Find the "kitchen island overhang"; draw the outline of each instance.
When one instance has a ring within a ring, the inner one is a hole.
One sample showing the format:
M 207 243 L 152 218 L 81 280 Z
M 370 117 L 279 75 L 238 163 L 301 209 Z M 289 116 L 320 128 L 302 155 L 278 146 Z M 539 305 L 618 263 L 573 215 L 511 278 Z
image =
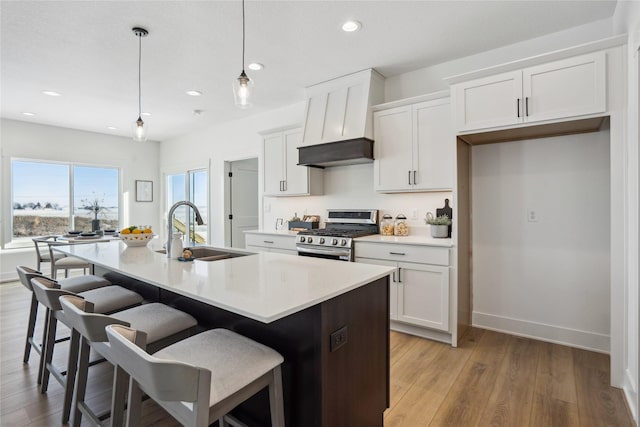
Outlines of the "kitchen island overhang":
M 195 261 L 186 263 L 169 259 L 147 247 L 127 249 L 121 242 L 107 245 L 83 245 L 79 247 L 63 247 L 62 252 L 84 259 L 96 265 L 96 271 L 121 284 L 141 291 L 146 298 L 170 304 L 193 314 L 203 326 L 228 328 L 275 349 L 284 356 L 283 374 L 286 421 L 289 426 L 321 426 L 336 425 L 383 426 L 383 411 L 389 406 L 389 276 L 393 268 L 271 253 L 261 253 L 211 262 Z M 263 390 L 257 397 L 240 406 L 234 414 L 252 425 L 269 425 L 267 392 Z

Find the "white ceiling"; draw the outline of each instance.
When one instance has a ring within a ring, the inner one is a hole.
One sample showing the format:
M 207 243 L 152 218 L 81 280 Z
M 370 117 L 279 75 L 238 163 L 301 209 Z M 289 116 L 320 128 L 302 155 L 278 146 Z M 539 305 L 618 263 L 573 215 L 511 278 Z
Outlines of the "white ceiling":
M 266 64 L 264 71 L 246 71 L 255 82 L 254 105 L 249 111 L 234 108 L 231 84 L 241 71 L 241 1 L 11 1 L 1 0 L 1 22 L 1 117 L 124 136 L 131 136 L 131 124 L 137 117 L 138 38 L 130 31 L 133 26 L 145 27 L 151 34 L 142 40 L 142 110 L 153 114 L 146 119 L 151 140 L 165 140 L 204 126 L 236 119 L 303 100 L 306 86 L 370 67 L 374 68 L 387 77 L 598 20 L 610 18 L 615 10 L 616 1 L 288 1 L 246 0 L 246 61 Z M 357 19 L 364 25 L 358 33 L 343 33 L 339 27 L 347 19 Z M 42 95 L 43 89 L 61 92 L 60 98 Z M 184 92 L 193 89 L 203 92 L 201 97 L 189 97 Z M 195 109 L 205 111 L 199 116 L 192 114 Z M 36 116 L 26 117 L 22 112 L 34 112 Z

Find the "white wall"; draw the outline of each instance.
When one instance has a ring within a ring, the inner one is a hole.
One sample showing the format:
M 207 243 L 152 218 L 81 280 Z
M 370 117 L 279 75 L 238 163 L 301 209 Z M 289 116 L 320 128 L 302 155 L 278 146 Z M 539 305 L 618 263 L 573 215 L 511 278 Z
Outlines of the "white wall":
M 563 31 L 513 44 L 478 54 L 454 60 L 433 66 L 416 70 L 396 76 L 387 77 L 385 84 L 385 97 L 386 103 L 392 101 L 449 89 L 444 78 L 509 62 L 609 37 L 613 35 L 611 21 L 607 19 L 576 27 Z
M 262 139 L 259 133 L 270 129 L 292 125 L 302 124 L 305 104 L 301 102 L 291 106 L 220 125 L 214 125 L 199 132 L 165 141 L 161 144 L 160 155 L 160 169 L 163 174 L 204 167 L 209 167 L 210 181 L 209 241 L 214 245 L 222 246 L 225 242 L 224 182 L 225 162 L 259 157 L 260 171 L 263 167 L 262 150 Z M 166 224 L 166 218 L 161 218 L 163 235 Z M 262 177 L 260 172 L 259 188 L 263 188 Z M 166 207 L 163 203 L 162 211 L 166 213 Z
M 477 146 L 472 148 L 472 181 L 473 325 L 519 334 L 603 352 L 609 352 L 610 234 L 609 177 L 609 131 L 595 133 Z M 529 210 L 535 211 L 537 222 L 529 222 L 526 217 Z
M 630 407 L 637 424 L 639 419 L 638 408 L 640 407 L 638 391 L 640 369 L 638 365 L 639 344 L 639 318 L 638 313 L 639 297 L 638 286 L 639 282 L 640 246 L 639 232 L 640 228 L 639 199 L 640 184 L 639 180 L 640 154 L 638 147 L 640 143 L 639 113 L 640 109 L 640 56 L 638 51 L 640 47 L 640 2 L 618 2 L 613 19 L 615 31 L 628 34 L 627 57 L 628 62 L 627 73 L 628 96 L 627 101 L 627 116 L 625 165 L 626 193 L 627 203 L 625 207 L 624 221 L 627 229 L 625 247 L 625 314 L 625 333 L 624 366 L 625 374 L 623 386 Z
M 15 158 L 67 162 L 96 166 L 120 167 L 121 171 L 121 224 L 150 224 L 157 230 L 160 225 L 157 221 L 158 217 L 158 182 L 159 146 L 157 142 L 135 142 L 131 139 L 58 127 L 33 124 L 26 122 L 2 119 L 0 123 L 0 149 L 2 170 L 0 177 L 1 200 L 0 231 L 1 241 L 7 243 L 11 238 L 11 159 Z M 16 278 L 15 265 L 35 266 L 34 250 L 0 249 L 0 281 Z M 135 183 L 138 179 L 154 181 L 154 202 L 135 202 Z

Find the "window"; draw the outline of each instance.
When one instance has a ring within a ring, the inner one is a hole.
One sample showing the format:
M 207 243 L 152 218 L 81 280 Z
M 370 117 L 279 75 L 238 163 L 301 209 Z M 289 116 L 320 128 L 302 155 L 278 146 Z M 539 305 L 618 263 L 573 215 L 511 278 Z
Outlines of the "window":
M 167 176 L 167 211 L 178 201 L 186 200 L 192 202 L 198 209 L 204 222 L 204 225 L 198 225 L 195 220 L 195 215 L 193 210 L 185 206 L 180 206 L 175 210 L 173 222 L 173 230 L 185 234 L 187 229 L 189 230 L 189 237 L 187 240 L 187 245 L 201 244 L 207 244 L 208 222 L 208 200 L 207 193 L 208 174 L 206 170 L 202 169 Z
M 101 229 L 118 228 L 119 208 L 119 172 L 118 168 L 92 167 L 61 163 L 50 163 L 35 161 L 12 160 L 12 235 L 13 241 L 29 240 L 33 237 L 51 234 L 63 234 L 72 229 L 87 231 L 92 230 L 92 220 L 99 219 Z

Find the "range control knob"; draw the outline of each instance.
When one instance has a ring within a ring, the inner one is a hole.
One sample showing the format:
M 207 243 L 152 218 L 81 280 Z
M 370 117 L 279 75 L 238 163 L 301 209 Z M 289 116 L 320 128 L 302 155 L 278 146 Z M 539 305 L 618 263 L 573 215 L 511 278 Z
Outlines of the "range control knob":
M 308 243 L 312 243 L 313 241 L 312 237 L 308 237 L 307 242 Z
M 299 239 L 301 243 L 304 243 L 306 239 L 305 238 L 304 236 L 301 236 L 300 239 Z
M 338 244 L 338 240 L 334 238 L 331 243 L 332 245 L 336 245 Z
M 346 239 L 342 239 L 341 242 L 341 246 L 346 246 L 347 242 Z
M 324 244 L 325 243 L 325 239 L 324 238 L 320 238 L 319 242 L 320 244 Z

